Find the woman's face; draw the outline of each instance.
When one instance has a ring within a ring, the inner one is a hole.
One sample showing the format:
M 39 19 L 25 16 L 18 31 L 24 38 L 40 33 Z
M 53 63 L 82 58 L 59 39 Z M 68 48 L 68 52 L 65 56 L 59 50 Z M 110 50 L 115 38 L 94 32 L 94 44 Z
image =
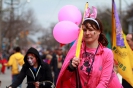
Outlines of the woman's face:
M 97 30 L 95 26 L 92 27 L 91 24 L 87 23 L 87 25 L 85 26 L 85 25 L 82 25 L 82 28 L 83 28 L 83 38 L 86 43 L 93 43 L 94 41 L 98 41 L 98 38 L 99 38 L 100 32 L 99 30 Z M 86 27 L 87 26 L 87 27 Z
M 37 61 L 37 59 L 34 54 L 28 54 L 27 56 L 27 60 L 30 65 L 32 66 L 36 65 Z

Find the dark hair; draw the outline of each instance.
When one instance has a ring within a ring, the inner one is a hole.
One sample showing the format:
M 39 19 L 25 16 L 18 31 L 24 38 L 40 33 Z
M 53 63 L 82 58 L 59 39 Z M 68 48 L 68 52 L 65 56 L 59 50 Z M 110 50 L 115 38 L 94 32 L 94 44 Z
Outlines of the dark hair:
M 104 34 L 103 34 L 103 27 L 101 21 L 97 18 L 95 19 L 98 22 L 98 24 L 94 21 L 93 20 L 86 20 L 83 22 L 83 25 L 85 25 L 87 27 L 87 23 L 90 23 L 90 24 L 95 29 L 95 27 L 96 27 L 97 30 L 100 30 L 101 33 L 100 32 L 99 39 L 98 40 L 103 46 L 107 46 L 108 45 L 108 41 Z M 99 24 L 99 25 L 98 25 Z M 95 27 L 94 27 L 95 26 Z
M 20 47 L 15 47 L 15 51 L 18 52 L 22 51 L 21 50 Z

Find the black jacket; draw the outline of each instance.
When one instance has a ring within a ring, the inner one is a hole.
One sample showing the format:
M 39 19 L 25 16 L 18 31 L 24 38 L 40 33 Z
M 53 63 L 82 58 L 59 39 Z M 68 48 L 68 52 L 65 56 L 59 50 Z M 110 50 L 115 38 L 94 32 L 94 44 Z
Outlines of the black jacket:
M 12 84 L 9 86 L 12 86 L 12 88 L 16 88 L 17 86 L 21 84 L 25 77 L 27 77 L 27 88 L 35 88 L 34 84 L 33 83 L 37 81 L 41 82 L 44 81 L 46 82 L 42 84 L 41 83 L 39 88 L 51 88 L 51 87 L 53 80 L 50 67 L 49 65 L 41 60 L 39 53 L 36 49 L 32 48 L 30 48 L 27 52 L 24 58 L 25 64 L 24 64 L 20 73 L 16 81 Z M 36 72 L 34 71 L 32 67 L 31 67 L 27 61 L 27 54 L 29 53 L 33 53 L 38 59 L 38 64 L 39 62 L 38 66 L 39 65 Z
M 52 55 L 53 57 L 50 64 L 53 69 L 54 75 L 54 83 L 56 86 L 56 83 L 58 76 L 60 72 L 61 67 L 59 70 L 58 65 L 58 61 L 57 54 L 53 53 L 55 54 Z M 62 64 L 63 64 L 65 57 L 62 53 L 62 61 L 61 59 Z

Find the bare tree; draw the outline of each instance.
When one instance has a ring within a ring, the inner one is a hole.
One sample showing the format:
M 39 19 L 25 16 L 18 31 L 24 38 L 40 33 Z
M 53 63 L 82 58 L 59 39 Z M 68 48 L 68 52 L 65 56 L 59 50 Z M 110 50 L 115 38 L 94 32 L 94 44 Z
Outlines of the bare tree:
M 124 13 L 123 20 L 123 29 L 126 35 L 128 32 L 128 27 L 129 21 L 127 20 L 133 18 L 133 3 L 131 3 L 127 8 L 127 10 L 122 12 Z
M 53 29 L 55 25 L 55 23 L 52 23 L 50 27 L 48 28 L 50 29 L 44 29 L 43 33 L 45 34 L 41 37 L 39 39 L 41 43 L 42 47 L 47 48 L 51 48 L 52 49 L 60 45 L 59 44 L 54 38 L 53 35 Z
M 98 12 L 98 17 L 101 21 L 103 25 L 104 31 L 102 32 L 107 33 L 111 33 L 111 15 L 112 17 L 111 13 L 111 9 L 107 8 L 109 7 L 105 7 L 104 6 L 104 10 L 102 6 L 102 8 L 99 8 L 98 10 L 99 14 Z
M 2 36 L 3 38 L 7 38 L 8 39 L 10 44 L 9 47 L 13 45 L 14 47 L 13 43 L 14 45 L 14 42 L 20 46 L 24 46 L 28 45 L 28 41 L 27 38 L 29 34 L 33 34 L 41 30 L 43 28 L 37 23 L 37 19 L 35 17 L 33 10 L 31 9 L 24 8 L 24 5 L 26 4 L 21 5 L 16 8 L 13 7 L 11 3 L 9 7 L 8 5 L 7 8 L 8 8 L 12 7 L 11 8 L 10 12 L 4 12 L 3 15 L 2 30 Z

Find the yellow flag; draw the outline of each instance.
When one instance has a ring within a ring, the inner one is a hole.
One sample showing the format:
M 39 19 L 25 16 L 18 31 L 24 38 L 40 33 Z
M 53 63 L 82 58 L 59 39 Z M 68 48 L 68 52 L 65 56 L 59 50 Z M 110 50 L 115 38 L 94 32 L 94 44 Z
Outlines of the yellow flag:
M 76 57 L 79 58 L 81 47 L 82 39 L 83 35 L 82 24 L 81 26 L 78 38 L 77 42 L 76 53 Z M 84 18 L 85 12 L 88 7 L 88 1 L 85 6 L 85 10 L 83 16 L 82 23 L 84 20 Z
M 112 48 L 114 55 L 115 62 L 116 60 L 118 63 L 118 71 L 121 75 L 123 79 L 124 78 L 127 82 L 133 86 L 133 70 L 132 72 L 133 64 L 133 52 L 129 46 L 126 40 L 126 38 L 122 30 L 122 29 L 119 18 L 116 8 L 116 6 L 114 0 L 112 0 Z

